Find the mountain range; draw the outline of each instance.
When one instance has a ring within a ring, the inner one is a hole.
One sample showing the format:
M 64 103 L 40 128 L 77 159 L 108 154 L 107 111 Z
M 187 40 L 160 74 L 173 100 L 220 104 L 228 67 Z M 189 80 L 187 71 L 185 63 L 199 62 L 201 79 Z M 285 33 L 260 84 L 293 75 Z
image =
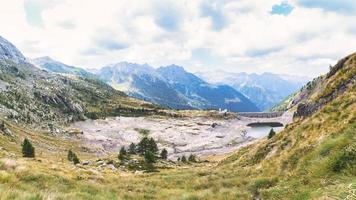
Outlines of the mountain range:
M 208 82 L 214 84 L 226 84 L 232 87 L 247 97 L 261 110 L 267 110 L 269 109 L 300 89 L 300 88 L 312 78 L 300 76 L 295 76 L 267 73 L 258 74 L 254 73 L 250 74 L 244 73 L 235 73 L 227 72 L 220 70 L 219 71 L 207 72 L 198 72 L 196 73 L 199 77 Z
M 191 73 L 184 70 L 184 68 L 174 65 L 163 67 L 156 69 L 146 64 L 141 64 L 122 62 L 105 66 L 93 74 L 88 72 L 85 73 L 78 70 L 79 68 L 69 66 L 49 58 L 41 58 L 33 59 L 34 63 L 42 68 L 52 72 L 77 75 L 83 75 L 86 77 L 91 77 L 95 76 L 119 91 L 123 91 L 130 96 L 174 109 L 226 109 L 230 111 L 237 112 L 259 111 L 259 109 L 246 97 L 228 85 L 216 85 L 210 84 Z
M 90 118 L 94 119 L 118 114 L 127 115 L 132 115 L 136 113 L 144 114 L 150 112 L 155 112 L 160 108 L 152 104 L 131 98 L 122 92 L 116 90 L 99 80 L 89 78 L 82 76 L 75 76 L 64 74 L 53 73 L 39 68 L 32 64 L 30 60 L 25 58 L 17 48 L 4 38 L 0 37 L 0 117 L 14 120 L 19 123 L 24 123 L 52 131 L 56 125 L 63 125 L 75 121 Z M 64 67 L 57 63 L 54 64 L 62 69 L 73 69 L 69 67 Z M 71 72 L 76 73 L 82 70 L 72 70 Z M 49 69 L 53 69 L 46 65 Z
M 163 111 L 162 107 L 132 98 L 99 80 L 78 75 L 66 66 L 62 67 L 66 73 L 49 71 L 50 67 L 40 69 L 23 56 L 10 42 L 0 36 L 0 169 L 1 199 L 168 199 L 172 198 L 185 199 L 355 199 L 356 153 L 356 53 L 347 56 L 331 67 L 328 73 L 310 81 L 279 107 L 294 114 L 293 119 L 281 132 L 275 133 L 250 143 L 223 157 L 213 155 L 203 161 L 188 159 L 177 161 L 167 161 L 158 158 L 155 164 L 146 158 L 132 154 L 124 159 L 118 160 L 118 153 L 103 155 L 85 145 L 96 146 L 80 139 L 83 133 L 53 131 L 53 126 L 58 125 L 58 130 L 65 130 L 68 125 L 77 120 L 102 118 L 122 115 L 139 116 L 143 114 L 153 115 Z M 97 75 L 117 83 L 116 76 L 125 80 L 118 83 L 132 81 L 132 73 L 150 83 L 159 82 L 175 89 L 177 95 L 184 95 L 185 101 L 194 100 L 195 95 L 204 96 L 205 87 L 215 87 L 176 66 L 171 66 L 155 69 L 146 65 L 137 67 L 133 64 L 121 63 L 124 67 L 113 65 L 105 67 Z M 212 112 L 203 112 L 208 124 L 198 124 L 194 119 L 193 111 L 184 125 L 192 136 L 199 134 L 191 127 L 192 123 L 214 129 L 208 122 L 219 120 L 215 117 L 207 118 Z M 25 157 L 27 152 L 23 141 L 27 140 L 34 158 Z M 88 121 L 93 124 L 102 123 L 107 127 L 114 126 L 106 120 Z M 78 162 L 73 164 L 69 157 L 69 152 L 79 157 Z M 113 145 L 109 135 L 99 139 Z M 171 121 L 183 119 L 175 116 L 162 119 Z M 173 110 L 164 110 L 171 113 L 180 113 Z M 140 130 L 150 133 L 149 128 Z M 132 133 L 127 132 L 126 136 L 131 137 Z M 95 133 L 103 131 L 95 128 Z M 120 119 L 120 123 L 128 122 Z M 52 131 L 47 132 L 44 128 Z
M 194 74 L 186 71 L 183 67 L 175 65 L 164 66 L 156 69 L 147 64 L 142 64 L 123 62 L 107 65 L 94 72 L 89 72 L 81 68 L 67 65 L 47 57 L 42 57 L 31 60 L 38 66 L 48 71 L 57 73 L 78 75 L 89 78 L 98 78 L 110 85 L 114 88 L 127 94 L 132 97 L 144 100 L 167 107 L 175 109 L 225 109 L 236 112 L 249 111 L 262 111 L 270 109 L 290 95 L 299 90 L 311 78 L 307 77 L 285 75 L 266 73 L 261 74 L 233 73 L 223 71 L 207 72 L 198 72 Z

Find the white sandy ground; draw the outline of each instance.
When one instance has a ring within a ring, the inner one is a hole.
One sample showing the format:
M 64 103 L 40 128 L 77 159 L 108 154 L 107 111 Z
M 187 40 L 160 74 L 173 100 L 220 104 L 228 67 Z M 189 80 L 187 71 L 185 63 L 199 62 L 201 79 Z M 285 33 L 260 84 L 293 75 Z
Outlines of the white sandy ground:
M 109 118 L 102 120 L 90 120 L 74 123 L 71 128 L 78 129 L 83 131 L 83 139 L 89 148 L 99 150 L 102 152 L 117 152 L 123 145 L 127 147 L 131 142 L 138 143 L 143 136 L 135 129 L 146 129 L 150 131 L 148 136 L 154 138 L 157 142 L 160 149 L 165 148 L 169 151 L 169 159 L 176 159 L 178 156 L 194 154 L 198 156 L 203 156 L 223 154 L 231 152 L 244 145 L 248 144 L 257 139 L 266 136 L 269 131 L 269 127 L 251 128 L 245 125 L 252 122 L 267 121 L 280 122 L 287 125 L 291 120 L 291 114 L 285 114 L 284 116 L 271 119 L 255 119 L 242 117 L 239 119 L 216 119 L 204 117 L 184 118 L 171 118 L 167 119 L 148 117 L 123 117 Z M 241 133 L 246 129 L 247 135 L 243 137 Z M 218 126 L 211 127 L 214 122 Z M 277 132 L 284 128 L 276 128 Z

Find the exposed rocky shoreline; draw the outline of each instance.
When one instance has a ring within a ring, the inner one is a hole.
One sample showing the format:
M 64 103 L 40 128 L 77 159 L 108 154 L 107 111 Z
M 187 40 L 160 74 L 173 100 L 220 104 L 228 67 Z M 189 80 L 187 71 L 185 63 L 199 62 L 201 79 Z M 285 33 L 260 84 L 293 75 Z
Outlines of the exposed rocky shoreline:
M 223 154 L 231 152 L 239 148 L 244 145 L 248 144 L 261 137 L 261 134 L 257 134 L 253 132 L 253 128 L 246 126 L 252 122 L 261 122 L 270 120 L 272 119 L 258 119 L 241 117 L 233 119 L 220 119 L 205 117 L 181 118 L 172 118 L 138 117 L 117 117 L 97 120 L 88 120 L 74 123 L 70 128 L 84 134 L 80 136 L 84 141 L 85 145 L 92 150 L 103 153 L 108 153 L 117 152 L 121 146 L 128 146 L 131 142 L 138 143 L 143 136 L 139 130 L 145 129 L 149 131 L 148 137 L 152 137 L 157 141 L 159 148 L 167 148 L 170 159 L 174 159 L 179 156 L 193 154 L 200 156 Z M 291 121 L 291 115 L 283 116 L 272 120 L 279 121 L 285 124 Z M 261 133 L 265 137 L 268 133 L 267 129 L 265 134 Z M 284 127 L 277 129 L 281 131 Z

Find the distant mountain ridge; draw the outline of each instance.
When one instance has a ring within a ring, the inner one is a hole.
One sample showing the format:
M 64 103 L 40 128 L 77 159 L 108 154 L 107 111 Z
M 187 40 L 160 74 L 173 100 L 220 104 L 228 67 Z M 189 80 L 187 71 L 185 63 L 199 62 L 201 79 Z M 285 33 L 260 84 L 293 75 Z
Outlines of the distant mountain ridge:
M 216 86 L 208 83 L 196 76 L 184 70 L 184 68 L 174 65 L 163 67 L 156 69 L 146 64 L 142 65 L 133 63 L 123 62 L 106 66 L 97 72 L 97 75 L 104 81 L 117 89 L 125 92 L 131 96 L 149 101 L 172 108 L 177 109 L 226 109 L 237 112 L 240 111 L 258 111 L 259 109 L 249 100 L 241 94 L 229 86 Z
M 163 78 L 156 72 L 154 68 L 146 64 L 142 65 L 138 64 L 125 62 L 120 62 L 122 63 L 108 65 L 100 69 L 97 73 L 98 77 L 105 82 L 109 84 L 116 89 L 122 91 L 131 96 L 137 98 L 142 99 L 161 105 L 178 109 L 193 109 L 193 107 L 189 106 L 188 102 L 185 97 L 181 95 L 176 91 L 171 88 L 169 84 L 165 82 Z
M 0 37 L 0 118 L 4 118 L 45 130 L 58 133 L 63 130 L 56 127 L 89 118 L 93 119 L 102 118 L 109 116 L 128 115 L 140 115 L 150 113 L 155 113 L 162 108 L 147 102 L 141 101 L 132 98 L 97 79 L 93 79 L 80 76 L 72 76 L 68 75 L 74 67 L 69 67 L 62 64 L 55 63 L 65 67 L 57 69 L 69 69 L 62 71 L 63 74 L 52 73 L 46 70 L 40 69 L 27 60 L 15 46 L 8 41 Z M 50 68 L 52 70 L 58 68 Z
M 169 65 L 171 66 L 161 67 L 157 69 L 158 73 L 170 84 L 174 87 L 173 88 L 182 94 L 189 99 L 190 103 L 193 107 L 212 108 L 218 108 L 227 109 L 233 111 L 258 111 L 258 108 L 249 100 L 243 95 L 231 87 L 226 85 L 214 85 L 210 84 L 191 73 L 185 71 L 184 68 L 176 65 Z M 205 104 L 201 104 L 202 101 Z
M 36 58 L 31 60 L 33 63 L 41 68 L 51 72 L 58 73 L 68 74 L 77 75 L 89 78 L 94 78 L 95 76 L 94 74 L 87 71 L 81 68 L 67 65 L 62 63 L 58 61 L 56 61 L 51 58 L 47 56 L 46 57 L 42 57 Z
M 210 83 L 217 84 L 226 84 L 232 87 L 243 94 L 256 104 L 260 110 L 267 110 L 271 108 L 298 90 L 306 83 L 311 79 L 308 77 L 302 77 L 286 75 L 275 74 L 269 73 L 255 74 L 255 73 L 250 74 L 244 73 L 231 73 L 220 70 L 213 72 L 198 72 L 197 75 L 204 80 Z

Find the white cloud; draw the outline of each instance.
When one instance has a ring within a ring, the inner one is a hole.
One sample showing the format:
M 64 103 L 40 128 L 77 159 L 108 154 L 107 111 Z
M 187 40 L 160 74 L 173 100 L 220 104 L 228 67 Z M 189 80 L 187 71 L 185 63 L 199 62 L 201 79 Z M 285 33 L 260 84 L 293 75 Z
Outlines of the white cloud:
M 46 1 L 40 0 L 25 0 L 37 4 L 41 9 L 41 26 L 35 26 L 28 22 L 24 1 L 18 0 L 7 1 L 1 0 L 0 13 L 0 34 L 15 44 L 27 57 L 34 57 L 47 55 L 66 63 L 90 68 L 121 61 L 148 63 L 156 67 L 173 63 L 182 65 L 191 71 L 197 71 L 221 69 L 232 71 L 262 72 L 266 71 L 278 73 L 301 74 L 315 76 L 326 71 L 330 64 L 335 64 L 336 60 L 355 51 L 356 41 L 356 23 L 355 16 L 342 13 L 339 8 L 336 13 L 329 10 L 317 9 L 313 6 L 304 7 L 296 0 L 291 0 L 287 2 L 295 8 L 287 15 L 271 15 L 272 5 L 280 5 L 283 0 L 245 0 L 233 1 L 229 0 L 219 1 L 210 0 L 188 1 L 178 1 L 168 0 L 164 1 L 150 0 L 145 1 L 137 0 L 108 0 L 104 1 L 94 0 L 84 2 L 79 0 L 63 0 L 50 4 Z

